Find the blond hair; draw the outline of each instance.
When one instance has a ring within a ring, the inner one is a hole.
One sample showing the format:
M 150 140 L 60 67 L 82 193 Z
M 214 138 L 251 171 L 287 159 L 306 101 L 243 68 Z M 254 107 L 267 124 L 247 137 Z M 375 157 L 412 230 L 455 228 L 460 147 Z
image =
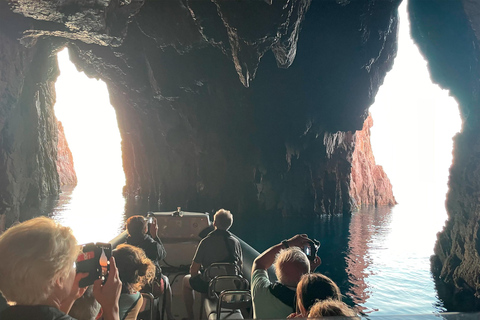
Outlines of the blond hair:
M 356 312 L 343 302 L 338 300 L 326 299 L 328 300 L 318 301 L 312 306 L 308 315 L 308 318 L 319 318 L 333 316 L 340 317 L 338 316 L 347 317 L 357 317 Z
M 13 226 L 0 236 L 0 256 L 2 260 L 0 264 L 0 290 L 8 301 L 12 303 L 26 305 L 35 305 L 44 303 L 52 293 L 56 281 L 61 278 L 66 278 L 71 271 L 79 252 L 76 240 L 70 228 L 62 226 L 51 219 L 44 217 L 38 217 Z
M 228 230 L 231 226 L 233 223 L 233 216 L 231 212 L 222 208 L 215 213 L 214 217 L 214 221 L 217 228 L 221 230 Z
M 299 281 L 302 275 L 310 272 L 310 263 L 307 257 L 304 252 L 302 252 L 300 248 L 296 247 L 291 247 L 286 249 L 282 249 L 276 256 L 274 261 L 275 273 L 278 280 L 282 284 L 295 287 Z

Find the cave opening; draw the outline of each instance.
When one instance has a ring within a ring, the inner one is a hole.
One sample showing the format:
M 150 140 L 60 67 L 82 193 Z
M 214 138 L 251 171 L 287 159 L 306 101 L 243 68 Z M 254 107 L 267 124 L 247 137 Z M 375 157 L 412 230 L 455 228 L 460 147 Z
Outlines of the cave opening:
M 64 129 L 66 140 L 73 156 L 73 164 L 78 181 L 76 185 L 68 183 L 62 187 L 62 192 L 58 205 L 54 209 L 52 215 L 56 220 L 71 227 L 80 244 L 92 241 L 108 241 L 117 235 L 123 226 L 123 217 L 125 202 L 122 193 L 125 182 L 125 175 L 122 163 L 121 140 L 115 111 L 110 103 L 107 85 L 101 80 L 88 78 L 83 72 L 79 72 L 69 58 L 68 48 L 64 48 L 57 56 L 60 74 L 55 85 L 56 93 L 55 115 L 60 122 Z
M 399 9 L 398 49 L 392 70 L 387 74 L 369 111 L 374 123 L 371 129 L 371 142 L 374 156 L 377 164 L 381 165 L 391 182 L 394 195 L 398 204 L 386 213 L 378 209 L 367 219 L 365 214 L 354 212 L 353 221 L 369 222 L 363 229 L 372 229 L 371 242 L 366 250 L 365 286 L 377 289 L 369 293 L 367 301 L 360 301 L 367 312 L 382 306 L 377 314 L 393 314 L 395 310 L 381 304 L 392 293 L 391 288 L 402 284 L 398 292 L 407 307 L 403 311 L 412 313 L 437 312 L 445 311 L 444 304 L 438 298 L 431 272 L 430 257 L 433 253 L 437 233 L 441 231 L 447 218 L 445 202 L 448 189 L 449 169 L 452 164 L 453 137 L 461 131 L 462 123 L 459 113 L 458 103 L 444 90 L 432 82 L 427 62 L 412 39 L 410 33 L 410 23 L 407 11 L 407 4 L 404 0 Z

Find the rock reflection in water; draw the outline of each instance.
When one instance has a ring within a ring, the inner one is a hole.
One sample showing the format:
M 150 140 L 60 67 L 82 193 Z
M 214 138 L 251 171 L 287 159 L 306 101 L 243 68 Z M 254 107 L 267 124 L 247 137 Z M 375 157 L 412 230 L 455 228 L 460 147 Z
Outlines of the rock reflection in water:
M 372 263 L 372 258 L 369 251 L 371 247 L 377 245 L 374 241 L 380 230 L 389 225 L 390 219 L 391 208 L 387 206 L 381 207 L 373 207 L 369 209 L 365 208 L 359 212 L 355 212 L 352 217 L 349 229 L 350 233 L 348 245 L 349 249 L 345 259 L 346 259 L 348 279 L 351 285 L 350 289 L 347 294 L 362 312 L 369 312 L 363 305 L 369 298 L 372 290 L 366 282 L 367 278 L 374 272 L 370 267 Z M 376 308 L 369 311 L 376 311 Z

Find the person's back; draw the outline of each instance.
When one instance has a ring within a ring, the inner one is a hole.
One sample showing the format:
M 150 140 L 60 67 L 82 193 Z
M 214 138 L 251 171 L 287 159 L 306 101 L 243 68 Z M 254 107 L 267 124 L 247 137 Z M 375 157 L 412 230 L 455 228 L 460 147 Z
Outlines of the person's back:
M 215 213 L 213 225 L 216 229 L 209 233 L 205 238 L 201 240 L 198 246 L 190 268 L 190 274 L 185 276 L 183 282 L 183 296 L 189 319 L 193 319 L 194 290 L 203 293 L 207 293 L 209 281 L 204 278 L 200 271 L 202 267 L 206 270 L 212 263 L 225 262 L 236 264 L 241 271 L 242 264 L 242 251 L 240 243 L 228 230 L 233 223 L 233 216 L 229 210 L 220 209 Z
M 199 244 L 196 255 L 196 262 L 200 263 L 204 269 L 208 268 L 213 263 L 223 262 L 234 263 L 240 269 L 242 265 L 242 251 L 240 243 L 231 233 L 225 230 L 217 229 L 208 234 Z
M 137 316 L 142 300 L 140 290 L 147 284 L 154 280 L 155 272 L 155 267 L 151 260 L 147 258 L 143 250 L 134 246 L 126 244 L 120 244 L 112 253 L 113 257 L 116 259 L 119 272 L 119 276 L 122 283 L 122 292 L 119 301 L 119 309 L 120 319 L 124 319 L 128 315 L 133 318 Z
M 156 223 L 156 219 L 153 219 L 149 229 L 145 217 L 138 215 L 127 218 L 126 226 L 128 234 L 126 243 L 141 248 L 149 259 L 156 265 L 157 274 L 161 273 L 161 270 L 159 262 L 166 257 L 166 251 L 161 241 L 157 235 L 158 227 Z
M 316 268 L 321 262 L 320 258 L 317 256 L 310 262 L 307 255 L 299 249 L 312 242 L 306 235 L 297 235 L 289 239 L 284 241 L 266 250 L 256 258 L 252 266 L 251 288 L 254 316 L 257 319 L 278 319 L 285 318 L 295 311 L 295 291 L 298 283 L 302 275 L 308 273 Z M 275 266 L 275 271 L 278 281 L 274 283 L 270 281 L 267 270 L 274 264 Z

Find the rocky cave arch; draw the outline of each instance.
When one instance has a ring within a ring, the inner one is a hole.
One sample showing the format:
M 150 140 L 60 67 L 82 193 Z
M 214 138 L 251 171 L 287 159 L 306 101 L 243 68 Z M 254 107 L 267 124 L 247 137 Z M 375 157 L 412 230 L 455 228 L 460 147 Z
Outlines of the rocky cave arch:
M 356 203 L 350 189 L 353 152 L 355 148 L 355 130 L 361 130 L 377 91 L 396 54 L 397 7 L 400 1 L 346 1 L 276 0 L 210 1 L 72 0 L 68 1 L 10 0 L 0 2 L 0 215 L 7 225 L 18 219 L 24 219 L 37 210 L 43 200 L 58 194 L 60 183 L 55 165 L 57 130 L 53 109 L 55 98 L 53 84 L 58 74 L 55 53 L 64 46 L 70 47 L 72 61 L 89 76 L 106 81 L 117 114 L 122 138 L 123 161 L 127 180 L 125 190 L 128 206 L 137 210 L 169 210 L 178 206 L 192 211 L 226 207 L 243 216 L 253 213 L 275 216 L 350 212 Z M 479 34 L 478 5 L 467 0 L 434 1 L 412 0 L 409 5 L 413 34 L 428 60 L 433 79 L 457 97 L 464 122 L 463 132 L 456 137 L 448 200 L 449 221 L 437 244 L 432 265 L 449 292 L 465 294 L 474 301 L 480 293 L 479 226 L 477 203 L 480 184 L 477 174 L 480 170 L 479 136 L 475 132 L 479 127 Z

